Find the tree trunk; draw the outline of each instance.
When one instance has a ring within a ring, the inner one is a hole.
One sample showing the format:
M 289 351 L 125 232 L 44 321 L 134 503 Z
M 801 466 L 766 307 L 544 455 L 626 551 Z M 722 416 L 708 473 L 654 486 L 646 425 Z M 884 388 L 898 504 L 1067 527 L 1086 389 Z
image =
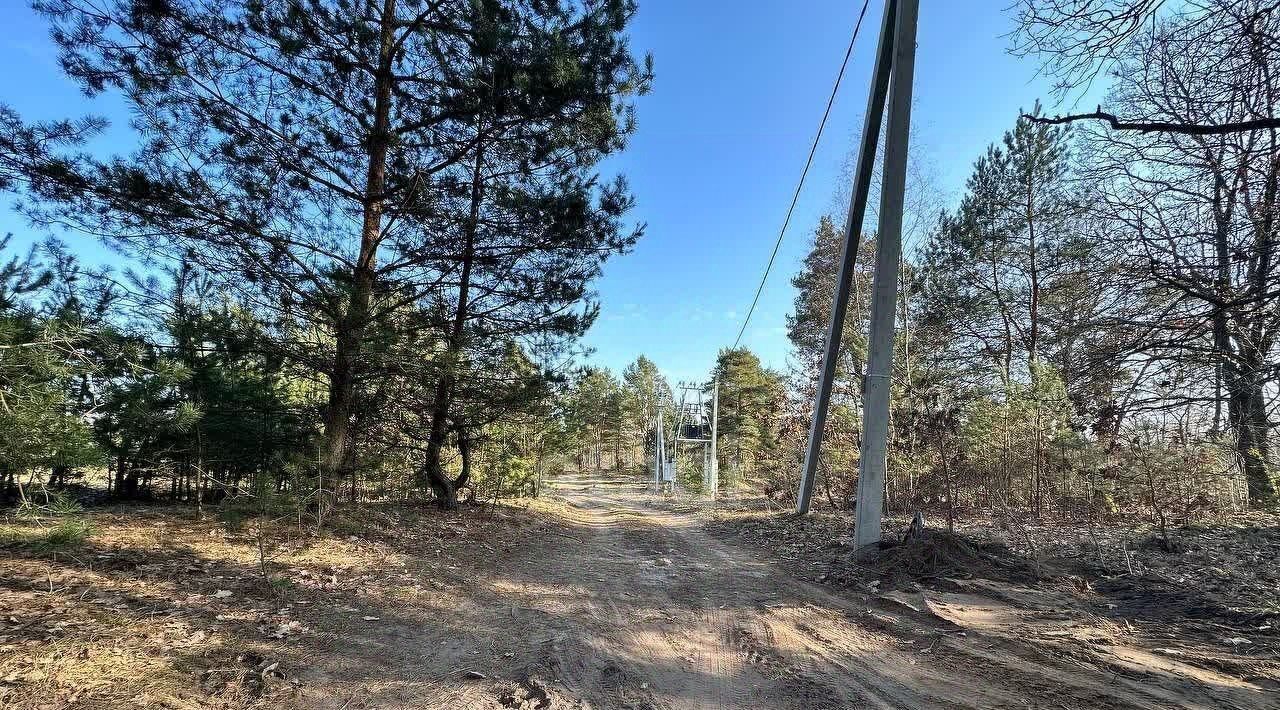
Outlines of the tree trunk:
M 446 510 L 455 510 L 459 507 L 458 491 L 467 485 L 472 473 L 472 443 L 465 431 L 457 430 L 457 444 L 461 460 L 461 470 L 457 479 L 451 479 L 440 466 L 435 475 L 428 475 L 426 482 L 431 489 L 439 506 Z
M 378 67 L 375 82 L 372 130 L 369 137 L 368 160 L 359 253 L 353 270 L 350 295 L 346 311 L 335 318 L 336 345 L 324 429 L 324 447 L 320 463 L 322 477 L 337 483 L 347 458 L 359 355 L 370 316 L 371 297 L 376 276 L 376 256 L 381 237 L 382 218 L 385 200 L 387 154 L 391 138 L 390 131 L 393 73 L 393 58 L 396 0 L 384 0 L 381 16 L 381 31 Z
M 130 461 L 126 466 L 121 466 L 125 473 L 122 486 L 119 490 L 119 495 L 124 498 L 128 499 L 132 499 L 137 497 L 139 489 L 139 476 L 137 471 L 132 462 Z
M 1271 476 L 1269 461 L 1268 425 L 1264 389 L 1258 367 L 1252 366 L 1257 358 L 1249 357 L 1243 364 L 1227 363 L 1225 368 L 1228 393 L 1228 421 L 1235 435 L 1237 452 L 1241 460 L 1246 481 L 1250 505 L 1256 506 L 1270 502 L 1275 497 L 1275 488 Z
M 440 507 L 449 510 L 457 508 L 456 486 L 444 470 L 441 458 L 447 435 L 447 415 L 450 403 L 451 378 L 443 372 L 438 379 L 435 389 L 432 405 L 432 417 L 431 428 L 428 434 L 428 443 L 422 472 L 426 485 L 430 487 Z
M 1033 513 L 1038 520 L 1043 514 L 1044 443 L 1043 418 L 1041 395 L 1041 378 L 1038 348 L 1040 327 L 1039 314 L 1041 291 L 1038 267 L 1036 235 L 1030 184 L 1028 190 L 1028 211 L 1027 215 L 1029 248 L 1029 269 L 1030 293 L 1029 320 L 1027 340 L 1029 377 L 1031 386 L 1032 402 L 1035 409 L 1035 440 L 1033 470 L 1034 488 Z
M 1247 437 L 1240 437 L 1248 440 L 1248 454 L 1245 460 L 1245 473 L 1250 501 L 1257 505 L 1271 502 L 1275 496 L 1275 487 L 1271 475 L 1268 438 L 1269 428 L 1266 411 L 1265 397 L 1262 385 L 1254 383 L 1249 389 L 1248 408 L 1244 430 L 1248 433 Z
M 477 145 L 472 185 L 470 210 L 464 234 L 462 265 L 459 281 L 458 299 L 448 338 L 448 346 L 442 371 L 438 375 L 432 400 L 431 425 L 423 470 L 424 477 L 436 496 L 439 505 L 447 509 L 455 509 L 457 505 L 456 490 L 461 483 L 450 481 L 442 466 L 441 457 L 448 432 L 448 418 L 456 377 L 455 369 L 463 349 L 465 328 L 468 315 L 471 276 L 475 259 L 475 247 L 481 206 L 484 196 L 483 166 L 484 162 L 484 144 Z M 464 472 L 469 464 L 469 450 L 464 456 Z
M 459 476 L 454 483 L 455 490 L 463 487 L 467 485 L 471 476 L 472 468 L 472 449 L 471 442 L 466 432 L 460 430 L 458 433 L 458 447 L 461 460 L 461 471 Z
M 457 486 L 449 476 L 442 471 L 437 475 L 428 475 L 427 482 L 435 497 L 438 506 L 445 510 L 454 510 L 458 507 Z

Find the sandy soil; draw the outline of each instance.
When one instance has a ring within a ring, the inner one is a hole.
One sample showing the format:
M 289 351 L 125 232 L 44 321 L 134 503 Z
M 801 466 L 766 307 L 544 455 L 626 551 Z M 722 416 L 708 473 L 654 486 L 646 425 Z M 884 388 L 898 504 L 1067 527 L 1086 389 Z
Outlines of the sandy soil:
M 1217 665 L 1177 647 L 1155 648 L 1114 620 L 1091 614 L 1062 591 L 973 579 L 883 593 L 851 594 L 802 580 L 770 556 L 708 534 L 699 516 L 663 509 L 640 482 L 587 476 L 556 482 L 549 501 L 481 520 L 476 513 L 434 517 L 417 528 L 392 519 L 376 521 L 380 536 L 306 540 L 273 547 L 269 566 L 288 586 L 278 598 L 263 590 L 250 538 L 220 536 L 215 528 L 179 533 L 154 520 L 76 555 L 0 555 L 0 645 L 0 707 L 40 707 L 599 708 L 1280 708 L 1275 657 L 1263 655 L 1246 668 L 1228 657 Z

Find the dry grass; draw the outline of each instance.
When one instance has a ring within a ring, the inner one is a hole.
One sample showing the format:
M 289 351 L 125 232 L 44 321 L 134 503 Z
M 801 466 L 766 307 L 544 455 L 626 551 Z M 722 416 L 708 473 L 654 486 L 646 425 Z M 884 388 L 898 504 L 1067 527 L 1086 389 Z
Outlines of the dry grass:
M 403 506 L 369 506 L 356 511 L 339 511 L 325 532 L 279 520 L 262 524 L 250 519 L 233 531 L 214 519 L 198 520 L 190 509 L 141 507 L 84 513 L 85 535 L 49 544 L 51 521 L 7 519 L 0 534 L 0 709 L 153 707 L 188 708 L 313 707 L 332 699 L 326 678 L 333 676 L 336 689 L 338 669 L 384 616 L 396 615 L 398 624 L 428 623 L 455 603 L 453 591 L 466 584 L 476 565 L 486 562 L 543 518 L 503 509 L 445 514 Z M 361 693 L 354 684 L 342 693 Z

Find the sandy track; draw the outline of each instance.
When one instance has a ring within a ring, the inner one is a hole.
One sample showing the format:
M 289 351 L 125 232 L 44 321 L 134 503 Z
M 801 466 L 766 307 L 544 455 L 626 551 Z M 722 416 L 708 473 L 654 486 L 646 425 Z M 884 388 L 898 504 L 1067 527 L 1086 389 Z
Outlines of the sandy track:
M 491 575 L 488 589 L 473 596 L 472 644 L 501 648 L 508 663 L 486 678 L 467 680 L 454 674 L 439 675 L 437 707 L 612 708 L 1179 708 L 1263 708 L 1276 699 L 1258 687 L 1201 669 L 1125 669 L 1121 650 L 1112 664 L 1091 651 L 1065 652 L 1003 633 L 954 624 L 935 614 L 879 600 L 855 602 L 789 576 L 743 549 L 725 544 L 704 533 L 695 518 L 653 508 L 642 484 L 583 477 L 559 482 L 554 493 L 565 502 L 562 524 L 523 545 Z M 952 597 L 949 612 L 978 608 L 987 615 L 1002 613 L 998 600 Z M 467 662 L 461 647 L 450 663 Z
M 700 514 L 672 512 L 636 479 L 585 476 L 558 481 L 547 498 L 528 505 L 487 507 L 447 513 L 408 506 L 352 509 L 341 533 L 317 534 L 287 526 L 272 531 L 283 542 L 271 551 L 268 571 L 288 593 L 265 586 L 257 538 L 180 510 L 100 514 L 93 540 L 70 553 L 11 546 L 0 567 L 0 708 L 140 707 L 308 710 L 518 708 L 612 709 L 847 708 L 1091 708 L 1280 709 L 1280 656 L 1261 628 L 1246 641 L 1223 637 L 1242 632 L 1201 619 L 1189 635 L 1182 624 L 1154 624 L 1107 610 L 1104 597 L 1065 581 L 1028 587 L 982 579 L 950 579 L 881 595 L 850 567 L 852 588 L 821 587 L 793 576 L 813 572 L 811 562 L 778 557 L 788 546 L 763 549 L 714 537 Z

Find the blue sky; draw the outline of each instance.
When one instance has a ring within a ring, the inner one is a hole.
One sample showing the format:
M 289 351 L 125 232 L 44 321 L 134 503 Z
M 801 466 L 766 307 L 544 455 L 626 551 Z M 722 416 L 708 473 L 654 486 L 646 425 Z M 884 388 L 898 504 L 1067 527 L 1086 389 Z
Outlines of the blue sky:
M 634 50 L 655 55 L 655 92 L 639 100 L 639 130 L 626 154 L 610 160 L 605 171 L 626 173 L 639 203 L 632 217 L 648 224 L 646 235 L 633 252 L 610 262 L 597 286 L 604 310 L 586 341 L 595 351 L 591 361 L 619 370 L 643 352 L 673 379 L 705 378 L 718 350 L 733 343 L 774 241 L 861 4 L 855 0 L 643 0 L 631 34 Z M 912 148 L 934 167 L 945 206 L 955 199 L 973 160 L 1015 120 L 1018 109 L 1048 95 L 1046 82 L 1036 79 L 1036 62 L 1007 55 L 1008 0 L 923 0 L 919 28 Z M 851 64 L 784 245 L 743 342 L 772 367 L 786 368 L 788 352 L 784 321 L 794 296 L 788 280 L 798 267 L 820 215 L 833 209 L 840 170 L 860 125 L 883 0 L 872 0 Z M 130 149 L 127 110 L 117 97 L 101 97 L 89 102 L 60 74 L 46 28 L 22 0 L 3 0 L 0 15 L 0 99 L 29 119 L 50 119 L 94 113 L 112 118 L 114 127 L 98 141 L 101 148 Z M 0 228 L 22 239 L 37 235 L 4 204 L 0 205 Z M 86 238 L 68 237 L 92 262 L 112 257 Z
M 648 224 L 647 236 L 632 253 L 610 263 L 599 287 L 604 314 L 587 339 L 599 362 L 617 368 L 643 352 L 674 378 L 704 378 L 720 348 L 732 345 L 774 242 L 861 4 L 853 0 L 768 1 L 764 0 L 642 0 L 632 39 L 635 49 L 653 51 L 656 68 L 655 92 L 639 101 L 639 131 L 626 155 L 610 164 L 628 175 L 639 202 L 635 216 Z M 1050 98 L 1047 83 L 1036 78 L 1037 62 L 1008 55 L 1009 0 L 922 0 L 918 40 L 912 149 L 931 164 L 946 204 L 956 199 L 974 159 L 1013 124 L 1020 107 L 1030 108 L 1038 97 Z M 788 282 L 799 266 L 819 217 L 831 208 L 842 165 L 860 128 L 883 1 L 872 0 L 852 61 L 782 250 L 743 341 L 773 367 L 785 368 L 789 351 L 784 324 L 795 293 Z

